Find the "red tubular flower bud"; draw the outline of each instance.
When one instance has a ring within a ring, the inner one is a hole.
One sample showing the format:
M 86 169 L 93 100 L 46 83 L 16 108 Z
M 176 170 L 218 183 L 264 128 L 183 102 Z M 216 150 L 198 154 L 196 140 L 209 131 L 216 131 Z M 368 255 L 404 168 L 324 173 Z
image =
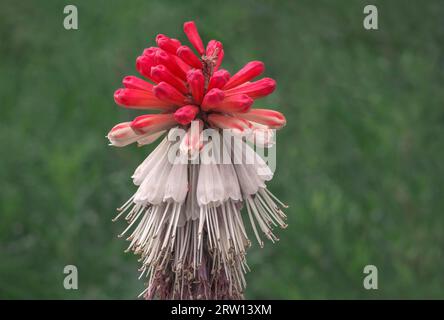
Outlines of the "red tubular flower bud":
M 216 40 L 210 40 L 207 45 L 205 55 L 214 59 L 215 59 L 216 63 L 213 69 L 213 71 L 217 71 L 222 62 L 224 55 L 223 47 L 222 43 Z
M 251 109 L 249 112 L 236 114 L 237 117 L 262 124 L 263 124 L 273 129 L 277 129 L 281 128 L 286 125 L 286 120 L 283 114 L 279 112 L 274 110 L 264 109 Z
M 197 28 L 194 22 L 195 21 L 189 21 L 184 23 L 183 29 L 190 42 L 200 55 L 204 55 L 204 48 L 202 40 L 197 30 Z
M 172 127 L 177 124 L 174 118 L 173 114 L 169 113 L 170 114 L 162 114 L 144 115 L 137 117 L 132 121 L 130 126 L 136 133 L 141 134 L 152 134 L 164 130 L 168 129 Z
M 166 111 L 172 108 L 170 103 L 160 100 L 154 95 L 152 91 L 148 91 L 135 89 L 126 88 L 122 88 L 115 91 L 114 95 L 114 99 L 117 104 L 124 107 L 128 108 L 143 109 L 152 109 Z
M 169 54 L 165 51 L 161 49 L 158 49 L 156 53 L 155 58 L 156 65 L 161 64 L 165 66 L 175 75 L 183 80 L 187 79 L 186 78 L 186 74 L 182 69 L 176 62 L 172 55 Z
M 189 71 L 192 67 L 186 63 L 180 58 L 176 55 L 173 56 L 173 57 L 176 63 L 185 73 Z
M 253 82 L 246 83 L 242 85 L 233 88 L 225 91 L 225 95 L 228 96 L 239 94 L 246 94 L 252 98 L 255 99 L 259 98 L 264 97 L 270 94 L 274 91 L 276 87 L 276 81 L 270 78 L 263 78 L 263 79 Z
M 199 111 L 199 107 L 192 105 L 186 105 L 176 110 L 174 114 L 174 119 L 179 123 L 183 125 L 186 125 L 190 123 L 194 120 Z
M 184 94 L 185 94 L 189 91 L 188 90 L 183 81 L 174 75 L 163 65 L 158 65 L 151 68 L 151 77 L 154 81 L 158 83 L 163 81 L 171 85 L 180 91 Z
M 177 48 L 181 46 L 181 42 L 179 40 L 171 38 L 162 34 L 158 34 L 156 37 L 156 42 L 158 46 L 159 47 L 164 50 L 174 55 L 176 54 Z
M 203 97 L 204 93 L 205 79 L 202 70 L 198 69 L 191 69 L 187 74 L 187 81 L 192 94 L 194 100 L 196 104 L 201 104 Z
M 208 116 L 208 121 L 212 126 L 217 127 L 223 129 L 236 129 L 242 131 L 249 128 L 249 124 L 248 121 L 244 121 L 243 119 L 236 118 L 228 115 L 213 113 Z
M 262 62 L 258 61 L 252 61 L 248 63 L 240 70 L 234 75 L 233 75 L 223 89 L 227 90 L 231 88 L 235 87 L 256 77 L 260 75 L 264 70 L 264 65 Z
M 217 111 L 237 113 L 243 113 L 249 111 L 254 101 L 249 96 L 244 94 L 239 94 L 241 95 L 234 95 L 227 97 L 226 95 L 225 98 L 219 104 L 211 108 L 211 110 Z
M 222 49 L 218 56 L 215 66 L 213 70 L 213 71 L 217 71 L 222 63 L 224 55 L 224 50 Z
M 210 90 L 214 88 L 218 88 L 219 89 L 223 88 L 230 78 L 230 76 L 229 72 L 223 69 L 222 69 L 213 73 L 213 74 L 210 79 L 207 90 L 209 91 Z
M 185 62 L 189 65 L 193 67 L 198 69 L 202 69 L 203 67 L 202 63 L 199 59 L 188 46 L 183 45 L 178 48 L 176 53 L 178 57 L 179 57 Z
M 143 90 L 148 91 L 152 91 L 153 86 L 154 85 L 137 77 L 133 76 L 127 76 L 123 78 L 122 82 L 125 88 Z
M 157 48 L 159 47 L 148 47 L 150 48 L 145 48 L 143 52 L 143 56 L 146 56 L 152 58 L 150 59 L 155 59 L 156 52 L 161 49 Z
M 153 91 L 155 96 L 159 99 L 166 102 L 167 103 L 177 105 L 183 105 L 186 103 L 186 99 L 184 95 L 172 86 L 169 84 L 165 82 L 160 82 L 159 84 L 153 87 Z
M 151 67 L 155 65 L 155 64 L 152 58 L 144 55 L 140 56 L 136 59 L 136 68 L 139 73 L 146 78 L 152 80 L 151 77 Z
M 223 48 L 222 43 L 216 40 L 210 40 L 207 45 L 205 53 L 206 56 L 209 57 L 217 56 Z
M 223 100 L 225 96 L 223 91 L 219 89 L 214 88 L 207 92 L 202 102 L 201 106 L 204 111 L 207 111 L 220 104 Z

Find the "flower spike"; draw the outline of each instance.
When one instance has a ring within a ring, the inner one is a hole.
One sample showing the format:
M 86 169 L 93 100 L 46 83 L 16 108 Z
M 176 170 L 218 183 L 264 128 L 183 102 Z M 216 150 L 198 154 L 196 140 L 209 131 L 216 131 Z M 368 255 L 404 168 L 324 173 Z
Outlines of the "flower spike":
M 264 70 L 264 64 L 258 60 L 250 62 L 232 76 L 220 66 L 225 54 L 222 42 L 212 39 L 204 46 L 194 22 L 185 22 L 183 29 L 191 43 L 190 47 L 163 34 L 157 34 L 155 41 L 157 46 L 147 47 L 136 60 L 136 69 L 147 81 L 129 75 L 122 80 L 123 86 L 114 93 L 115 103 L 126 108 L 158 110 L 159 114 L 146 114 L 136 117 L 133 121 L 120 123 L 110 130 L 107 137 L 111 145 L 120 147 L 135 143 L 139 146 L 147 145 L 164 136 L 158 145 L 135 170 L 132 180 L 138 191 L 121 207 L 115 220 L 122 216 L 129 225 L 118 237 L 124 236 L 129 242 L 128 250 L 140 255 L 141 275 L 148 279 L 147 287 L 139 296 L 148 299 L 242 299 L 246 284 L 245 274 L 249 268 L 246 261 L 247 250 L 251 242 L 244 224 L 248 220 L 252 231 L 260 246 L 264 245 L 263 236 L 274 242 L 278 240 L 271 227 L 286 227 L 283 203 L 267 189 L 267 183 L 273 176 L 273 172 L 253 147 L 268 148 L 274 145 L 275 130 L 284 126 L 286 121 L 282 114 L 273 110 L 253 108 L 254 100 L 270 95 L 276 89 L 276 82 L 270 78 L 255 80 Z

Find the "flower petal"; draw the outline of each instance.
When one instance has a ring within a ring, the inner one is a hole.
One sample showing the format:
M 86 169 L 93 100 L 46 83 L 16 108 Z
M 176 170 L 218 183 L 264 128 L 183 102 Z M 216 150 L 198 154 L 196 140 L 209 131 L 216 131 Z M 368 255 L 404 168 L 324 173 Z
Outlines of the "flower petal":
M 249 126 L 248 122 L 242 119 L 223 114 L 222 114 L 213 113 L 208 116 L 208 121 L 212 126 L 217 127 L 223 129 L 235 129 L 241 131 L 242 131 L 249 128 Z
M 218 111 L 234 113 L 238 113 L 247 112 L 251 107 L 254 101 L 248 95 L 242 94 L 238 94 L 240 95 L 225 96 L 225 98 L 218 104 L 211 108 L 211 110 Z
M 156 97 L 161 100 L 166 102 L 167 103 L 177 105 L 182 105 L 186 103 L 186 99 L 184 95 L 172 86 L 169 84 L 165 82 L 160 82 L 159 84 L 153 87 L 153 92 Z
M 155 65 L 155 63 L 153 59 L 145 55 L 141 55 L 143 56 L 139 56 L 136 60 L 136 68 L 139 73 L 146 78 L 152 80 L 151 77 L 151 67 Z
M 225 193 L 223 181 L 223 178 L 220 173 L 218 165 L 214 156 L 214 151 L 210 149 L 213 148 L 213 142 L 211 141 L 206 144 L 204 148 L 208 148 L 208 156 L 212 157 L 206 161 L 202 161 L 200 167 L 197 188 L 197 201 L 200 206 L 209 205 L 218 206 L 224 201 L 225 197 Z
M 215 72 L 214 72 L 210 79 L 208 86 L 208 91 L 214 88 L 221 89 L 222 89 L 229 80 L 230 76 L 229 72 L 223 69 L 221 69 Z
M 183 81 L 170 72 L 164 65 L 158 65 L 151 68 L 151 78 L 157 83 L 159 83 L 163 81 L 171 85 L 180 91 L 184 94 L 185 94 L 189 91 L 188 90 Z
M 179 151 L 180 149 L 181 154 L 186 155 L 193 159 L 194 157 L 198 155 L 199 150 L 203 147 L 203 138 L 201 134 L 203 129 L 204 125 L 202 120 L 193 120 L 188 130 L 182 140 L 180 144 Z
M 224 52 L 222 43 L 216 40 L 210 40 L 207 45 L 205 55 L 210 58 L 212 58 L 216 62 L 212 72 L 217 71 L 222 62 L 224 56 Z
M 155 60 L 156 64 L 161 64 L 168 68 L 172 73 L 183 80 L 186 80 L 186 75 L 182 68 L 178 65 L 174 56 L 159 48 L 157 49 L 155 56 Z
M 225 91 L 225 96 L 229 96 L 237 94 L 246 94 L 252 98 L 255 99 L 259 98 L 264 97 L 270 94 L 274 91 L 276 87 L 276 81 L 270 78 L 264 78 L 254 82 L 249 82 L 244 84 Z
M 153 84 L 134 76 L 127 76 L 123 78 L 122 82 L 125 88 L 131 89 L 135 89 L 148 91 L 152 91 L 153 85 Z
M 248 63 L 244 66 L 244 67 L 231 77 L 227 84 L 225 85 L 224 89 L 227 90 L 231 88 L 235 87 L 258 76 L 263 73 L 264 69 L 264 65 L 263 62 L 259 61 L 252 61 Z
M 139 147 L 145 145 L 151 144 L 164 134 L 165 134 L 166 131 L 164 130 L 165 131 L 160 131 L 156 133 L 149 135 L 143 136 L 143 137 L 138 139 L 137 142 L 137 143 Z
M 199 59 L 188 46 L 183 45 L 178 48 L 176 53 L 179 58 L 180 58 L 189 65 L 193 67 L 198 69 L 202 69 L 203 66 L 201 61 Z
M 186 105 L 182 107 L 181 107 L 175 111 L 174 115 L 174 119 L 179 123 L 183 125 L 186 125 L 190 123 L 194 120 L 199 111 L 199 107 L 192 105 Z
M 201 107 L 204 111 L 208 111 L 209 110 L 213 107 L 219 105 L 223 100 L 225 96 L 223 91 L 219 89 L 215 88 L 207 92 L 202 102 Z
M 156 37 L 156 42 L 158 46 L 159 47 L 167 52 L 175 55 L 177 50 L 177 48 L 181 46 L 181 42 L 180 41 L 176 39 L 170 38 L 167 36 L 162 34 L 158 34 Z
M 204 94 L 205 78 L 201 69 L 191 69 L 187 74 L 187 82 L 188 82 L 191 93 L 196 104 L 201 104 L 203 97 Z
M 196 26 L 194 22 L 195 21 L 189 21 L 184 23 L 183 28 L 184 32 L 188 38 L 190 42 L 200 55 L 204 55 L 204 48 L 202 40 L 199 34 Z
M 159 99 L 150 91 L 126 88 L 122 88 L 115 91 L 114 95 L 114 99 L 117 104 L 124 107 L 128 108 L 143 109 L 152 109 L 165 111 L 171 109 L 171 103 L 166 102 Z
M 137 141 L 139 137 L 139 135 L 135 132 L 133 130 L 130 126 L 131 122 L 124 122 L 118 124 L 111 129 L 108 134 L 107 137 L 109 140 L 111 145 L 119 147 L 122 147 Z
M 165 130 L 177 125 L 175 120 L 173 114 L 155 114 L 153 115 L 144 115 L 137 117 L 132 121 L 130 126 L 136 133 L 141 134 L 153 134 L 157 132 Z
M 277 129 L 281 128 L 286 125 L 286 120 L 283 114 L 279 112 L 274 110 L 264 109 L 252 109 L 246 113 L 239 113 L 235 115 L 238 117 L 244 119 L 253 121 L 267 126 L 270 128 Z

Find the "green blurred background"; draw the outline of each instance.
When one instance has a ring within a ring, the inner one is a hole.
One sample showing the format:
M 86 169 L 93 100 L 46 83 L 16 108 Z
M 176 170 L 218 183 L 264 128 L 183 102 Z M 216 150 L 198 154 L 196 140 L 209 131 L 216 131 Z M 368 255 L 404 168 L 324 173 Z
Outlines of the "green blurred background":
M 233 72 L 250 60 L 257 59 L 266 62 L 266 74 L 279 82 L 276 92 L 255 106 L 272 106 L 286 114 L 288 124 L 277 136 L 278 165 L 270 189 L 288 203 L 289 229 L 278 231 L 281 241 L 274 245 L 268 242 L 263 250 L 254 245 L 247 255 L 253 272 L 248 275 L 247 298 L 305 299 L 332 298 L 444 298 L 444 237 L 443 233 L 444 121 L 444 1 L 311 1 L 227 1 L 104 1 L 2 1 L 0 13 L 0 154 L 0 298 L 135 298 L 144 286 L 138 279 L 136 256 L 122 253 L 127 243 L 115 237 L 125 224 L 110 222 L 116 209 L 135 189 L 128 177 L 153 147 L 138 148 L 134 146 L 120 149 L 108 147 L 105 135 L 112 126 L 141 114 L 116 107 L 112 95 L 125 75 L 135 75 L 135 59 L 145 47 L 153 45 L 156 33 L 162 33 L 185 40 L 181 27 L 184 21 L 195 20 L 205 41 L 217 38 L 224 43 L 226 55 L 224 67 Z M 63 28 L 63 7 L 68 4 L 78 5 L 80 30 L 68 31 Z M 362 27 L 365 4 L 376 4 L 379 10 L 379 31 L 368 31 Z M 377 265 L 379 273 L 379 290 L 368 291 L 363 288 L 363 267 L 368 264 Z M 66 291 L 63 287 L 63 266 L 75 264 L 79 271 L 79 290 Z

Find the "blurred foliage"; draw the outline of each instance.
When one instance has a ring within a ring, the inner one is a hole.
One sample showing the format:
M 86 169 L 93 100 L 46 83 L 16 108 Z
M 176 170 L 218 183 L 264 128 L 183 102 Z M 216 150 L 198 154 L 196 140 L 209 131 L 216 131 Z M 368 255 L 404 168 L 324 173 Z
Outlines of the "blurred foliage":
M 444 152 L 444 52 L 443 1 L 379 1 L 379 31 L 366 31 L 362 26 L 364 6 L 375 1 L 328 0 L 272 1 L 233 0 L 217 1 L 149 1 L 145 0 L 131 1 L 13 1 L 3 0 L 0 12 L 0 136 L 1 154 L 0 177 L 0 298 L 135 298 L 144 286 L 138 278 L 136 257 L 123 253 L 127 243 L 115 238 L 124 223 L 111 223 L 115 210 L 135 189 L 128 177 L 152 148 L 110 148 L 104 136 L 114 124 L 133 118 L 141 112 L 120 109 L 113 103 L 113 93 L 124 75 L 135 74 L 135 59 L 145 47 L 153 45 L 156 33 L 164 33 L 185 41 L 181 28 L 183 21 L 195 19 L 205 40 L 216 38 L 222 41 L 226 49 L 225 67 L 233 72 L 249 60 L 258 59 L 267 63 L 266 75 L 277 79 L 278 89 L 271 97 L 258 102 L 256 106 L 273 106 L 287 115 L 288 125 L 278 134 L 278 164 L 275 178 L 269 188 L 290 205 L 288 230 L 279 230 L 281 241 L 275 245 L 267 243 L 263 251 L 254 244 L 248 257 L 252 271 L 248 276 L 247 297 L 295 299 L 316 298 L 443 298 L 444 268 L 443 202 Z M 63 28 L 63 6 L 74 3 L 79 8 L 79 31 L 68 31 Z M 362 287 L 363 267 L 372 263 L 379 268 L 379 290 L 367 291 Z M 73 264 L 79 268 L 79 291 L 66 291 L 63 287 L 63 266 Z

